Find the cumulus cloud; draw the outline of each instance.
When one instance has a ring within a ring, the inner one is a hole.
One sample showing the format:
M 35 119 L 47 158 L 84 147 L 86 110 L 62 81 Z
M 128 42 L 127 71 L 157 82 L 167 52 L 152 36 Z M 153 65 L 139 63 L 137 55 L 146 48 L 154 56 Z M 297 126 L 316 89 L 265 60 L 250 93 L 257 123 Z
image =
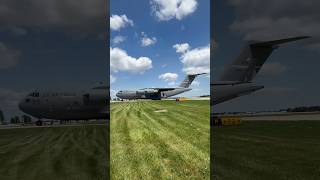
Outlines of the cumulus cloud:
M 20 55 L 21 55 L 20 51 L 7 47 L 4 43 L 0 42 L 0 69 L 5 69 L 10 68 L 16 66 L 19 60 Z
M 8 1 L 6 0 L 0 2 L 0 24 L 2 28 L 8 27 L 15 28 L 14 31 L 21 34 L 26 33 L 20 28 L 27 28 L 36 29 L 37 31 L 41 30 L 56 29 L 70 32 L 93 33 L 97 33 L 105 31 L 106 25 L 105 26 L 106 17 L 105 19 L 106 9 L 106 1 L 102 0 L 93 0 L 89 1 L 85 0 L 67 0 L 69 1 L 61 0 L 22 0 L 24 1 L 16 0 L 12 0 Z
M 167 67 L 167 64 L 164 64 L 160 66 L 163 68 Z
M 26 30 L 23 28 L 15 27 L 11 27 L 13 28 L 10 28 L 11 33 L 12 33 L 17 36 L 23 36 L 27 34 L 27 30 Z
M 201 47 L 192 49 L 191 50 L 189 45 L 184 45 L 188 47 L 188 50 L 183 49 L 178 53 L 181 53 L 180 59 L 183 65 L 183 71 L 187 73 L 187 74 L 204 73 L 210 73 L 210 45 L 204 46 L 206 47 Z M 173 47 L 181 47 L 181 43 L 180 45 L 174 46 Z M 178 49 L 176 48 L 176 52 L 178 52 Z M 186 51 L 181 51 L 184 50 Z
M 177 80 L 178 76 L 178 74 L 174 73 L 167 72 L 169 73 L 165 73 L 160 75 L 159 76 L 158 78 L 163 80 L 167 82 L 173 82 Z
M 200 82 L 195 80 L 194 80 L 191 85 L 195 87 L 198 87 L 200 84 Z
M 128 19 L 126 15 L 112 15 L 110 18 L 110 29 L 115 31 L 119 31 L 120 29 L 125 27 L 128 26 L 133 26 L 133 21 L 129 19 Z
M 117 36 L 112 39 L 112 43 L 114 44 L 118 44 L 124 42 L 126 39 L 126 37 L 120 35 L 118 36 Z
M 134 73 L 143 73 L 147 70 L 152 68 L 152 61 L 151 59 L 147 57 L 143 57 L 135 58 L 128 55 L 126 51 L 119 48 L 114 48 L 110 47 L 110 67 L 112 72 L 118 72 L 120 71 Z
M 150 1 L 152 13 L 159 21 L 166 21 L 176 18 L 174 19 L 180 20 L 189 15 L 193 13 L 197 8 L 197 4 L 198 6 L 197 0 L 152 0 Z
M 141 45 L 144 47 L 152 45 L 154 45 L 157 41 L 156 37 L 153 37 L 149 38 L 143 31 L 141 34 L 142 36 L 141 41 Z
M 188 49 L 189 51 L 190 47 L 188 43 L 185 43 L 181 44 L 176 44 L 172 47 L 175 48 L 177 53 L 185 53 Z
M 281 74 L 285 72 L 286 70 L 287 72 L 288 67 L 278 62 L 273 62 L 271 63 L 265 63 L 262 67 L 260 74 L 262 75 L 266 75 L 266 76 L 268 75 L 273 76 Z
M 229 28 L 232 30 L 238 32 L 243 35 L 246 40 L 267 40 L 292 36 L 305 35 L 312 36 L 312 39 L 307 42 L 311 44 L 320 44 L 320 17 L 319 13 L 320 1 L 314 0 L 303 1 L 297 0 L 272 0 L 268 1 L 260 0 L 229 0 L 229 3 L 235 8 L 236 18 Z M 317 45 L 313 45 L 312 47 L 317 47 Z

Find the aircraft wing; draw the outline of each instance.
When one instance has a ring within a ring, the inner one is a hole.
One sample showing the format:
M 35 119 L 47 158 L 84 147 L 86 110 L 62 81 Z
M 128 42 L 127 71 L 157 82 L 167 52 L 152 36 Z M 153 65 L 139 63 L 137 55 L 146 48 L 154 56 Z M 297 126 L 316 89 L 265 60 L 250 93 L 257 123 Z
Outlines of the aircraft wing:
M 147 89 L 151 90 L 149 89 L 156 90 L 159 92 L 169 91 L 177 89 L 178 88 L 145 88 L 140 90 L 149 90 Z
M 248 83 L 252 83 L 250 82 L 233 81 L 215 81 L 210 85 L 234 85 Z

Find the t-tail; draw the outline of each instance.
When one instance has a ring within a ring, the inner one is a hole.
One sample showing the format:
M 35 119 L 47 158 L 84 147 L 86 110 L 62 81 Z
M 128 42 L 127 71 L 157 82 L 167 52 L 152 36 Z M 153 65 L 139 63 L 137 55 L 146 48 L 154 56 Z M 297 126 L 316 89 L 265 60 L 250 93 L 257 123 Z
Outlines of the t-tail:
M 249 41 L 243 49 L 238 57 L 234 61 L 231 65 L 227 66 L 222 74 L 218 80 L 220 82 L 235 82 L 240 83 L 247 82 L 251 82 L 257 74 L 267 59 L 275 49 L 279 47 L 279 45 L 285 43 L 302 39 L 309 38 L 308 36 L 300 36 L 297 37 L 282 39 L 271 41 Z
M 179 87 L 184 88 L 189 88 L 189 87 L 192 83 L 196 76 L 204 74 L 207 74 L 205 73 L 201 73 L 197 74 L 190 74 L 186 76 L 186 77 L 179 86 Z

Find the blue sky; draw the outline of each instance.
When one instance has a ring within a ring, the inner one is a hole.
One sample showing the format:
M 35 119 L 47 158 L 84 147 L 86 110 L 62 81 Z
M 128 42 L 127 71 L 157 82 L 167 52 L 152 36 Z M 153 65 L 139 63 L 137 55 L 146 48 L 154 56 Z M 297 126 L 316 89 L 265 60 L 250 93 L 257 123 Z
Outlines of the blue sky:
M 111 75 L 115 81 L 110 85 L 113 92 L 123 89 L 136 89 L 148 87 L 165 87 L 178 86 L 181 81 L 185 78 L 186 73 L 193 73 L 201 71 L 205 71 L 209 72 L 209 60 L 207 52 L 210 39 L 210 11 L 209 0 L 204 0 L 200 1 L 190 0 L 192 6 L 183 8 L 183 4 L 174 4 L 161 6 L 162 0 L 143 0 L 139 1 L 121 0 L 112 0 L 110 3 L 111 8 L 110 13 L 111 17 L 122 17 L 122 21 L 123 27 L 118 29 L 112 29 L 110 39 L 111 62 L 123 61 L 123 64 L 111 65 Z M 198 95 L 209 94 L 209 76 L 203 76 L 197 78 L 192 91 L 184 94 L 183 96 L 194 96 Z M 188 43 L 188 50 L 184 49 L 183 53 L 177 53 L 173 45 Z M 121 68 L 128 60 L 128 56 L 132 57 L 135 65 L 128 68 Z M 118 36 L 124 37 L 124 41 L 120 43 L 114 43 L 113 39 Z M 165 79 L 160 79 L 159 76 L 166 73 L 176 74 L 178 77 L 167 75 Z M 115 49 L 125 51 L 127 55 L 119 57 Z M 168 13 L 156 14 L 166 8 L 175 9 Z M 138 62 L 140 57 L 146 57 L 145 62 L 150 62 L 142 66 L 144 61 Z M 196 57 L 199 53 L 203 56 L 197 59 Z M 143 37 L 145 41 L 144 46 L 142 42 Z M 185 60 L 182 64 L 183 56 L 185 56 Z M 111 19 L 111 26 L 113 25 Z M 119 59 L 114 58 L 115 56 Z
M 251 0 L 247 1 L 226 0 L 228 1 L 215 1 L 213 12 L 214 36 L 217 45 L 212 54 L 213 61 L 212 65 L 214 69 L 211 80 L 218 78 L 225 65 L 232 62 L 239 53 L 246 40 L 271 40 L 281 38 L 303 35 L 312 36 L 310 39 L 292 43 L 286 44 L 274 51 L 254 81 L 258 84 L 263 84 L 265 88 L 249 96 L 244 96 L 214 107 L 214 111 L 246 111 L 277 110 L 290 107 L 301 106 L 319 105 L 320 99 L 319 93 L 320 87 L 318 78 L 320 75 L 319 71 L 320 63 L 319 57 L 320 53 L 319 20 L 317 14 L 320 2 L 309 3 L 312 1 L 296 1 L 284 0 L 280 2 L 276 0 L 266 1 L 261 0 L 255 1 Z

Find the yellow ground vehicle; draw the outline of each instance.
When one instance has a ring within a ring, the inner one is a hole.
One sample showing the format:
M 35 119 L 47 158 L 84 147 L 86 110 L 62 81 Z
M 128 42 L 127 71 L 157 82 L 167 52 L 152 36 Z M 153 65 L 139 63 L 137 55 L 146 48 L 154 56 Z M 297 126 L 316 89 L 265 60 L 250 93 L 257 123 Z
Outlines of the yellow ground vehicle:
M 189 101 L 189 99 L 182 97 L 181 98 L 177 98 L 176 101 L 177 102 L 184 102 Z
M 241 122 L 241 118 L 238 116 L 215 116 L 210 120 L 213 122 L 211 122 L 213 126 L 220 126 L 235 125 L 239 125 Z

